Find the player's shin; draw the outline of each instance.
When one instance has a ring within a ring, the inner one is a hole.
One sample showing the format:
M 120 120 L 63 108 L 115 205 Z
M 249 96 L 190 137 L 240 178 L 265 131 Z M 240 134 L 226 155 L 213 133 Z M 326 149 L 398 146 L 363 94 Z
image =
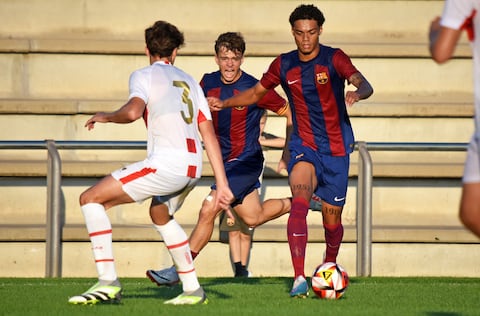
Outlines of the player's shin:
M 172 219 L 165 225 L 154 225 L 161 235 L 171 255 L 177 269 L 179 277 L 182 282 L 184 292 L 194 291 L 200 287 L 196 274 L 191 255 L 188 241 L 188 237 L 182 228 L 176 221 Z
M 341 222 L 336 224 L 324 224 L 325 234 L 326 247 L 326 251 L 325 255 L 324 262 L 335 262 L 338 255 L 344 232 L 344 228 Z
M 81 208 L 84 216 L 87 229 L 91 242 L 92 249 L 98 274 L 99 280 L 107 283 L 113 281 L 117 280 L 117 275 L 114 263 L 112 239 L 112 229 L 110 221 L 102 204 L 94 203 L 86 203 Z
M 292 205 L 287 225 L 287 234 L 295 276 L 304 275 L 305 252 L 308 239 L 308 230 L 306 218 L 307 217 L 309 204 L 304 198 L 293 198 Z

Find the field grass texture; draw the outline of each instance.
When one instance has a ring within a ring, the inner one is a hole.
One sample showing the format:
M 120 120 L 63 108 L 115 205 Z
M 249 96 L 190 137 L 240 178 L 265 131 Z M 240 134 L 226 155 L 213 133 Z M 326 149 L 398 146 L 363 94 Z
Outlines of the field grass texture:
M 307 299 L 290 298 L 288 293 L 291 286 L 292 278 L 199 278 L 209 298 L 208 305 L 190 306 L 178 306 L 164 305 L 163 302 L 181 293 L 181 286 L 167 287 L 158 287 L 147 279 L 131 278 L 120 279 L 124 290 L 121 304 L 98 304 L 93 306 L 71 305 L 67 303 L 69 297 L 82 293 L 95 283 L 96 279 L 72 278 L 0 278 L 0 315 L 130 315 L 182 315 L 227 315 L 238 316 L 263 315 L 291 315 L 295 316 L 308 315 L 402 315 L 449 316 L 480 315 L 480 278 L 405 278 L 355 277 L 350 279 L 350 284 L 344 296 L 338 300 L 320 300 L 310 291 L 310 295 Z

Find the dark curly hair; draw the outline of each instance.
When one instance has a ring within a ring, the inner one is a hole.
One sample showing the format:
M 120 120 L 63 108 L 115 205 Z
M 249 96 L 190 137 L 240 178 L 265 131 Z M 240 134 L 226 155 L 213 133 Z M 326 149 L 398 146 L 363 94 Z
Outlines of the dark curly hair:
M 323 26 L 324 21 L 325 23 L 325 18 L 323 14 L 317 7 L 312 4 L 308 5 L 302 4 L 297 7 L 291 14 L 289 18 L 290 25 L 293 27 L 296 20 L 316 20 L 319 27 Z
M 225 47 L 226 49 L 235 53 L 235 54 L 239 54 L 243 55 L 246 49 L 246 44 L 243 37 L 241 33 L 237 32 L 225 32 L 227 33 L 220 34 L 216 41 L 214 47 L 216 55 L 219 53 L 221 47 Z
M 171 56 L 174 49 L 179 48 L 184 45 L 184 37 L 183 33 L 178 30 L 176 26 L 164 21 L 157 21 L 150 27 L 145 30 L 145 39 L 146 45 L 149 51 L 151 56 L 167 57 Z

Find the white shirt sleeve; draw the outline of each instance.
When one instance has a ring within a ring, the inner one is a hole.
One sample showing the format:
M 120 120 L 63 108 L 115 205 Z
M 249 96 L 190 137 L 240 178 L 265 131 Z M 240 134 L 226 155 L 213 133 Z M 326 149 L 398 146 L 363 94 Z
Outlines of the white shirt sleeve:
M 208 103 L 204 95 L 204 93 L 200 85 L 195 83 L 195 87 L 197 99 L 196 101 L 198 105 L 199 110 L 201 111 L 207 120 L 212 120 L 212 118 Z
M 129 84 L 129 99 L 136 97 L 141 98 L 147 105 L 149 98 L 149 93 L 148 93 L 150 85 L 150 81 L 151 77 L 148 72 L 146 67 L 135 71 L 130 75 Z
M 442 26 L 457 30 L 458 30 L 471 15 L 474 9 L 474 1 L 470 0 L 446 0 L 440 23 Z

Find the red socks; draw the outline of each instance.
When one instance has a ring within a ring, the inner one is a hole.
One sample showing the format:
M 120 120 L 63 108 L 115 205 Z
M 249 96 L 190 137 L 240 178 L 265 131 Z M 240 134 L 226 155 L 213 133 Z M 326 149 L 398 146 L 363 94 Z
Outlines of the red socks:
M 340 247 L 343 238 L 344 230 L 342 223 L 341 223 L 331 225 L 329 224 L 324 224 L 326 247 L 326 251 L 325 255 L 324 262 L 336 262 L 336 260 Z
M 291 209 L 287 225 L 287 234 L 291 255 L 295 278 L 300 275 L 305 276 L 304 272 L 306 247 L 308 239 L 308 229 L 306 217 L 307 217 L 309 206 L 309 202 L 302 198 L 293 198 Z M 324 224 L 326 247 L 324 262 L 336 262 L 342 240 L 343 240 L 344 230 L 342 223 L 336 224 Z
M 293 198 L 291 209 L 287 225 L 287 234 L 291 255 L 295 278 L 300 275 L 304 276 L 305 253 L 308 237 L 308 230 L 306 218 L 309 207 L 309 202 L 302 198 Z

